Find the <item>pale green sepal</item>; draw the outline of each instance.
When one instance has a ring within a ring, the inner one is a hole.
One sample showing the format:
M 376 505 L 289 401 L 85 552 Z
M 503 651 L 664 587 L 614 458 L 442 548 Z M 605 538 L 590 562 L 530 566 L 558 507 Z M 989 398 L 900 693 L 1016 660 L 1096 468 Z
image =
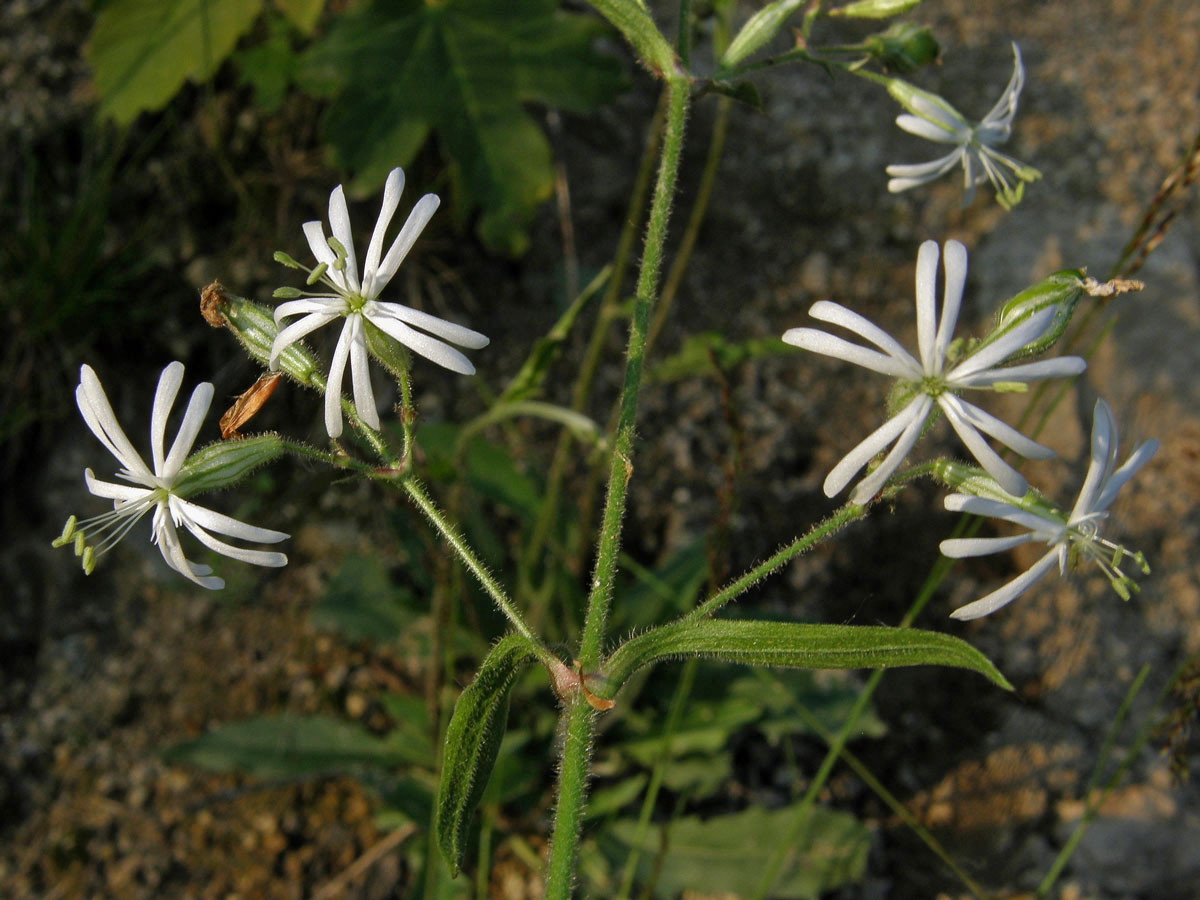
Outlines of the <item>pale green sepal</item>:
M 220 309 L 227 325 L 250 355 L 265 367 L 269 364 L 273 342 L 279 331 L 272 314 L 268 308 L 243 298 L 226 294 L 222 299 Z M 294 342 L 281 351 L 278 368 L 303 385 L 323 389 L 325 383 L 316 358 L 301 342 Z
M 368 319 L 364 317 L 363 322 L 365 339 L 368 352 L 396 378 L 400 378 L 411 369 L 411 360 L 408 352 L 404 346 L 381 330 Z
M 775 666 L 812 669 L 883 668 L 926 664 L 954 666 L 978 672 L 1000 687 L 1011 690 L 1011 685 L 987 658 L 967 643 L 943 633 L 893 627 L 804 624 L 784 622 L 709 619 L 665 625 L 630 639 L 610 656 L 603 667 L 603 679 L 597 679 L 592 693 L 610 700 L 629 676 L 644 666 L 669 658 L 699 657 L 754 666 Z
M 929 113 L 922 105 L 927 104 L 936 108 L 951 120 L 960 123 L 965 131 L 969 126 L 960 113 L 939 95 L 923 90 L 900 78 L 889 78 L 887 82 L 888 93 L 910 113 L 926 120 L 930 120 Z
M 895 23 L 885 31 L 868 37 L 862 43 L 867 53 L 886 69 L 907 73 L 936 60 L 940 53 L 940 46 L 928 26 L 905 23 Z
M 221 441 L 205 447 L 193 454 L 185 462 L 172 492 L 180 497 L 186 498 L 208 491 L 231 486 L 244 478 L 254 470 L 281 455 L 285 451 L 279 435 L 264 434 L 250 437 Z
M 439 848 L 454 875 L 460 870 L 466 847 L 470 820 L 481 798 L 496 760 L 506 726 L 510 692 L 519 674 L 537 656 L 533 644 L 523 636 L 512 634 L 500 640 L 484 660 L 475 679 L 459 696 L 446 731 L 441 774 L 435 808 L 434 831 Z
M 827 14 L 832 17 L 837 16 L 848 18 L 858 18 L 875 19 L 888 18 L 902 14 L 919 5 L 922 0 L 858 0 L 841 7 L 829 10 Z
M 807 0 L 776 0 L 760 10 L 746 22 L 730 44 L 720 61 L 720 68 L 732 68 L 762 47 L 774 37 L 793 13 L 807 2 Z

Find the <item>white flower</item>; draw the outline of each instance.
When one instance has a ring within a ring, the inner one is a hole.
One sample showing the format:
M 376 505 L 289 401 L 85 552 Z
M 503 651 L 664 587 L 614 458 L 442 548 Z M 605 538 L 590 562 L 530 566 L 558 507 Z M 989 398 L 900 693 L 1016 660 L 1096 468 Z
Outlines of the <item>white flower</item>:
M 116 474 L 128 484 L 99 481 L 89 467 L 84 476 L 90 493 L 113 501 L 114 511 L 77 523 L 72 518 L 56 546 L 73 542 L 89 574 L 97 557 L 114 547 L 145 514 L 152 511 L 152 538 L 169 566 L 204 588 L 221 589 L 225 583 L 207 565 L 192 563 L 185 557 L 177 529 L 181 524 L 205 546 L 225 556 L 256 565 L 279 567 L 288 563 L 285 554 L 236 547 L 213 536 L 210 531 L 249 541 L 273 543 L 286 539 L 288 534 L 257 527 L 191 503 L 178 489 L 184 465 L 213 398 L 213 385 L 201 382 L 192 393 L 184 418 L 169 452 L 164 452 L 166 423 L 183 379 L 184 365 L 174 361 L 160 374 L 152 411 L 150 434 L 153 470 L 145 462 L 124 433 L 93 369 L 83 364 L 75 397 L 86 424 L 123 467 Z
M 381 428 L 369 373 L 365 328 L 375 327 L 413 351 L 453 371 L 470 376 L 475 370 L 469 359 L 444 341 L 474 350 L 487 346 L 489 339 L 482 334 L 397 303 L 380 302 L 376 299 L 395 273 L 441 202 L 436 195 L 426 194 L 417 203 L 385 256 L 382 252 L 385 233 L 398 206 L 404 183 L 403 170 L 395 167 L 387 178 L 382 205 L 368 248 L 360 283 L 346 200 L 340 184 L 330 195 L 329 218 L 334 244 L 326 238 L 321 221 L 305 222 L 303 229 L 318 264 L 309 283 L 320 280 L 334 293 L 309 295 L 278 305 L 274 314 L 276 324 L 294 315 L 304 317 L 281 329 L 273 343 L 270 364 L 273 370 L 278 367 L 278 357 L 284 348 L 337 318 L 346 319 L 334 351 L 326 387 L 324 420 L 330 438 L 342 434 L 341 388 L 346 362 L 350 363 L 355 408 L 361 420 L 374 429 Z
M 1014 70 L 1006 89 L 990 112 L 977 125 L 972 125 L 941 97 L 919 89 L 899 79 L 891 79 L 888 92 L 912 114 L 900 114 L 895 123 L 904 130 L 937 143 L 954 144 L 955 148 L 945 156 L 929 162 L 910 165 L 889 165 L 886 170 L 889 176 L 888 191 L 895 193 L 935 180 L 961 163 L 964 170 L 964 207 L 972 201 L 976 185 L 988 179 L 996 190 L 998 202 L 1007 209 L 1020 201 L 1025 182 L 1041 178 L 1037 170 L 995 150 L 994 146 L 1008 140 L 1024 80 L 1024 70 L 1019 49 L 1014 42 Z M 1016 185 L 1011 184 L 1005 167 L 1016 177 Z
M 915 443 L 936 403 L 964 444 L 995 480 L 1011 493 L 1019 496 L 1026 491 L 1026 480 L 988 445 L 981 430 L 1027 458 L 1042 459 L 1055 454 L 957 395 L 965 388 L 988 388 L 1081 373 L 1087 364 L 1081 357 L 1066 357 L 1001 368 L 996 367 L 1043 333 L 1053 321 L 1053 307 L 1035 314 L 946 371 L 946 358 L 960 308 L 967 269 L 967 251 L 961 243 L 952 240 L 945 243 L 945 282 L 940 324 L 937 320 L 935 289 L 939 251 L 935 241 L 926 241 L 919 249 L 915 286 L 919 361 L 881 329 L 857 313 L 830 301 L 816 302 L 809 311 L 814 318 L 846 328 L 878 347 L 881 353 L 816 329 L 794 328 L 782 335 L 785 342 L 898 378 L 912 395 L 897 413 L 853 449 L 831 470 L 824 483 L 825 494 L 831 497 L 840 492 L 875 455 L 889 445 L 894 445 L 880 465 L 859 483 L 850 496 L 853 503 L 866 503 L 881 489 Z
M 992 593 L 954 611 L 951 616 L 964 621 L 987 615 L 1012 601 L 1056 565 L 1062 574 L 1080 559 L 1097 563 L 1118 593 L 1126 600 L 1137 586 L 1120 568 L 1120 560 L 1128 554 L 1146 572 L 1150 571 L 1141 554 L 1131 554 L 1122 547 L 1101 537 L 1098 530 L 1119 490 L 1153 457 L 1159 446 L 1155 439 L 1140 444 L 1121 467 L 1114 469 L 1118 448 L 1117 430 L 1110 406 L 1102 399 L 1095 404 L 1089 468 L 1074 507 L 1068 515 L 1041 502 L 1025 502 L 1015 497 L 997 499 L 957 493 L 946 496 L 946 509 L 1002 519 L 1022 526 L 1029 531 L 1012 537 L 952 539 L 941 542 L 940 551 L 948 557 L 961 558 L 1001 552 L 1027 542 L 1045 542 L 1051 549 L 1024 573 Z

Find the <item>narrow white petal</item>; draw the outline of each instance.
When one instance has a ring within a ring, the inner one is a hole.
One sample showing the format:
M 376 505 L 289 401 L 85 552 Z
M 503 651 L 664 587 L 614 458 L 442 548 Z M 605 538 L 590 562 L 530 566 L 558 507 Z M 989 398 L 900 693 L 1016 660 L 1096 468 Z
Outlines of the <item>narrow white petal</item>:
M 378 316 L 387 316 L 418 327 L 459 346 L 471 349 L 481 349 L 490 343 L 490 338 L 473 330 L 401 304 L 371 301 L 364 308 L 364 313 L 370 321 L 374 322 Z
M 333 267 L 336 261 L 335 255 L 329 246 L 324 231 L 323 223 L 319 221 L 311 221 L 303 224 L 302 228 L 311 250 L 318 263 L 324 263 L 328 268 L 328 274 L 332 277 L 336 275 Z
M 887 480 L 901 464 L 917 440 L 932 403 L 927 396 L 921 396 L 908 406 L 906 410 L 914 408 L 910 421 L 880 465 L 857 485 L 851 493 L 851 501 L 861 505 L 870 501 L 884 486 Z
M 250 564 L 268 567 L 281 567 L 287 565 L 287 556 L 283 553 L 242 548 L 227 543 L 211 535 L 198 525 L 185 519 L 185 527 L 203 544 L 210 549 L 224 556 Z
M 329 206 L 329 221 L 332 234 L 344 247 L 346 254 L 346 268 L 344 272 L 345 283 L 351 292 L 358 293 L 359 287 L 357 264 L 348 210 L 343 188 L 340 184 L 331 192 Z
M 947 155 L 928 162 L 915 164 L 893 164 L 886 167 L 886 173 L 901 180 L 914 179 L 918 183 L 925 183 L 942 175 L 958 164 L 963 153 L 962 149 L 956 149 Z
M 352 321 L 357 318 L 357 313 L 347 317 L 335 347 L 327 380 L 324 404 L 324 415 L 327 432 L 330 438 L 336 438 L 341 435 L 343 428 L 341 409 L 341 387 L 353 335 Z
M 935 343 L 934 356 L 938 375 L 944 370 L 946 352 L 953 336 L 961 306 L 962 297 L 968 266 L 967 250 L 964 245 L 955 240 L 948 240 L 944 246 L 943 259 L 944 273 L 943 302 L 940 320 Z
M 400 232 L 391 246 L 377 271 L 375 280 L 372 284 L 371 293 L 364 295 L 369 299 L 375 299 L 395 274 L 404 259 L 440 204 L 440 200 L 436 195 L 428 194 L 420 199 L 413 209 Z
M 1006 136 L 1017 110 L 1018 100 L 1023 87 L 1025 75 L 1023 63 L 1018 45 L 1014 41 L 1012 45 L 1014 56 L 1014 69 L 1006 88 L 997 102 L 984 118 L 980 124 L 993 128 L 1003 128 Z
M 206 529 L 238 539 L 263 543 L 273 543 L 289 539 L 289 534 L 248 524 L 239 520 L 173 496 L 170 501 L 173 509 L 177 509 L 184 514 L 185 519 L 189 519 Z
M 210 406 L 214 392 L 213 384 L 203 381 L 193 391 L 181 425 L 162 469 L 157 472 L 160 478 L 168 484 L 173 483 L 194 443 Z
M 313 313 L 322 313 L 343 314 L 347 308 L 347 304 L 344 298 L 336 296 L 305 298 L 288 301 L 277 306 L 274 311 L 273 317 L 277 326 L 286 318 L 297 315 Z
M 353 394 L 356 411 L 364 423 L 375 430 L 381 429 L 376 400 L 373 393 L 368 362 L 368 353 L 363 332 L 363 316 L 357 315 L 351 318 L 353 329 L 350 341 L 350 362 Z
M 975 374 L 1000 363 L 1043 334 L 1051 324 L 1054 314 L 1054 309 L 1046 309 L 1030 317 L 998 339 L 977 351 L 953 369 L 948 375 L 948 379 L 957 380 Z
M 999 589 L 978 600 L 957 609 L 951 613 L 951 617 L 960 620 L 970 620 L 987 615 L 1006 605 L 1026 590 L 1054 566 L 1058 553 L 1057 548 L 1045 555 L 1026 571 Z
M 995 438 L 1024 457 L 1031 459 L 1048 459 L 1055 455 L 1054 451 L 1027 437 L 1011 426 L 974 405 L 960 398 L 955 398 L 960 412 L 973 427 Z M 954 395 L 943 394 L 942 397 L 950 397 Z
M 819 320 L 838 325 L 866 339 L 897 360 L 909 367 L 914 377 L 919 377 L 921 373 L 920 365 L 902 345 L 876 325 L 857 313 L 839 304 L 829 301 L 818 301 L 809 310 L 810 316 Z
M 95 496 L 124 502 L 137 502 L 143 500 L 153 493 L 153 488 L 108 482 L 97 479 L 92 469 L 88 467 L 85 471 L 85 481 L 88 491 Z
M 1105 483 L 1092 508 L 1094 512 L 1108 509 L 1114 501 L 1118 492 L 1155 454 L 1159 447 L 1159 441 L 1151 439 L 1139 445 L 1126 462 L 1115 471 Z
M 77 404 L 84 419 L 90 430 L 131 475 L 148 484 L 153 484 L 153 474 L 140 455 L 134 448 L 123 431 L 113 412 L 102 386 L 91 367 L 85 364 L 81 368 L 81 380 L 76 390 Z
M 1027 489 L 1027 483 L 1023 476 L 1001 458 L 989 445 L 967 418 L 960 402 L 952 394 L 943 394 L 938 398 L 938 402 L 954 430 L 971 453 L 1003 490 L 1015 497 L 1022 497 Z
M 839 493 L 870 460 L 885 447 L 892 443 L 914 421 L 923 421 L 922 406 L 927 411 L 929 405 L 922 402 L 928 399 L 922 395 L 880 426 L 857 445 L 837 463 L 827 476 L 823 486 L 826 496 L 832 497 Z
M 403 170 L 397 166 L 389 173 L 386 183 L 380 212 L 372 234 L 367 253 L 363 275 L 362 290 L 363 296 L 374 299 L 383 285 L 376 287 L 377 275 L 386 231 L 400 202 L 405 180 Z
M 1089 468 L 1071 515 L 1072 521 L 1098 509 L 1095 503 L 1109 477 L 1113 467 L 1118 447 L 1118 439 L 1116 425 L 1111 408 L 1101 397 L 1095 404 L 1091 439 Z
M 800 348 L 855 364 L 886 375 L 910 378 L 919 377 L 920 372 L 914 373 L 910 366 L 889 355 L 863 347 L 822 331 L 808 328 L 793 328 L 784 333 L 781 340 Z
M 935 288 L 939 250 L 936 241 L 925 241 L 920 245 L 916 267 L 915 294 L 918 346 L 923 372 L 927 374 L 935 374 L 933 355 L 935 339 L 936 305 Z
M 1026 382 L 1078 375 L 1086 369 L 1086 360 L 1080 357 L 1067 356 L 1004 368 L 989 368 L 964 377 L 957 374 L 957 370 L 947 379 L 950 383 L 963 387 L 988 387 L 1000 382 Z
M 941 542 L 939 546 L 940 552 L 945 556 L 952 558 L 965 558 L 992 554 L 1005 551 L 1033 540 L 1033 535 L 1028 533 L 1008 537 L 986 538 L 948 539 Z
M 184 367 L 182 363 L 175 361 L 164 368 L 160 376 L 153 401 L 150 431 L 151 439 L 152 459 L 155 473 L 162 474 L 164 465 L 164 440 L 167 421 L 182 382 Z
M 413 351 L 450 370 L 465 375 L 475 374 L 475 368 L 465 355 L 444 342 L 411 328 L 399 320 L 388 317 L 378 317 L 373 323 L 383 331 Z
M 278 369 L 278 360 L 279 356 L 285 348 L 332 321 L 340 317 L 341 313 L 325 312 L 318 312 L 309 315 L 287 326 L 278 333 L 272 344 L 269 366 L 273 371 Z
M 154 519 L 154 539 L 164 559 L 169 566 L 195 583 L 210 590 L 218 590 L 223 588 L 225 583 L 221 578 L 209 575 L 211 568 L 205 565 L 195 564 L 188 560 L 184 553 L 173 521 L 160 504 Z
M 940 143 L 959 143 L 969 138 L 969 132 L 954 130 L 946 127 L 942 124 L 912 115 L 902 114 L 897 117 L 896 124 L 905 131 L 925 139 Z
M 1052 541 L 1058 538 L 1065 527 L 1064 523 L 1042 517 L 1033 512 L 1000 501 L 963 494 L 952 494 L 945 497 L 944 506 L 948 511 L 965 513 L 1004 520 L 1026 528 L 1039 540 Z

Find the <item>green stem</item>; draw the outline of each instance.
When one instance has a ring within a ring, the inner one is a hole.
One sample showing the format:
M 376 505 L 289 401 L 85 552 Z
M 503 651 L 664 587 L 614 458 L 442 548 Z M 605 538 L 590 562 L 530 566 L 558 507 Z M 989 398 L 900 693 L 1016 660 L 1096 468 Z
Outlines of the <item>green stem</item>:
M 408 369 L 403 369 L 397 379 L 401 397 L 401 409 L 400 414 L 402 426 L 403 440 L 401 459 L 401 466 L 406 469 L 411 464 L 413 441 L 413 426 L 415 419 L 415 410 L 413 406 L 411 392 L 411 381 Z
M 574 880 L 577 846 L 586 798 L 595 712 L 577 693 L 563 711 L 565 726 L 559 773 L 559 785 L 547 872 L 545 896 L 546 900 L 569 900 Z
M 507 618 L 514 629 L 531 643 L 543 661 L 557 660 L 532 631 L 499 584 L 447 520 L 417 480 L 412 475 L 398 480 L 392 479 L 387 483 L 399 485 L 453 549 Z
M 651 205 L 646 243 L 637 285 L 619 419 L 614 439 L 608 489 L 579 658 L 584 673 L 595 670 L 600 658 L 619 550 L 628 479 L 632 472 L 633 437 L 649 321 L 656 294 L 659 271 L 679 165 L 690 90 L 686 78 L 676 76 L 668 84 L 668 108 L 663 141 L 662 159 Z
M 777 552 L 765 561 L 737 578 L 683 617 L 681 621 L 688 621 L 712 615 L 723 606 L 743 593 L 759 581 L 777 570 L 790 560 L 809 549 L 847 524 L 866 515 L 869 510 L 869 506 L 847 503 L 805 534 Z

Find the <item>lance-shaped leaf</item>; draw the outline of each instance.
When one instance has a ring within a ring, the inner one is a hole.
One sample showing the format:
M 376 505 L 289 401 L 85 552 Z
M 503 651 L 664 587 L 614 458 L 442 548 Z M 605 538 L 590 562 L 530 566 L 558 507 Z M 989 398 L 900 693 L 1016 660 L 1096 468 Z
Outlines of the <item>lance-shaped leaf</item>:
M 481 798 L 496 760 L 506 725 L 510 691 L 519 674 L 534 656 L 532 645 L 521 635 L 509 635 L 496 644 L 482 664 L 473 682 L 459 697 L 447 729 L 441 775 L 436 805 L 435 834 L 441 852 L 454 874 L 459 871 L 465 850 L 468 824 Z
M 964 641 L 943 633 L 882 626 L 846 626 L 762 621 L 705 619 L 695 622 L 678 622 L 662 626 L 626 641 L 608 659 L 602 668 L 602 676 L 588 680 L 590 690 L 598 696 L 610 700 L 629 676 L 642 667 L 664 659 L 693 656 L 750 665 L 814 669 L 883 668 L 917 665 L 943 665 L 974 670 L 1004 689 L 1012 686 L 987 658 Z

